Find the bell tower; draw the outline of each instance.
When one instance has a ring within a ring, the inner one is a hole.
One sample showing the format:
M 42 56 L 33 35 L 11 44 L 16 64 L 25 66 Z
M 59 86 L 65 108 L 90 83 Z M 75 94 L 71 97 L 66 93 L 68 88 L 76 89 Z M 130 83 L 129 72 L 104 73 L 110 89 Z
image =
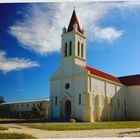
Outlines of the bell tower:
M 62 36 L 61 47 L 61 64 L 64 65 L 66 64 L 64 63 L 69 63 L 71 65 L 75 63 L 75 64 L 85 66 L 86 64 L 86 36 L 84 30 L 81 30 L 75 10 L 73 10 L 73 11 L 69 25 L 67 29 L 65 27 L 62 29 L 62 33 L 61 38 Z

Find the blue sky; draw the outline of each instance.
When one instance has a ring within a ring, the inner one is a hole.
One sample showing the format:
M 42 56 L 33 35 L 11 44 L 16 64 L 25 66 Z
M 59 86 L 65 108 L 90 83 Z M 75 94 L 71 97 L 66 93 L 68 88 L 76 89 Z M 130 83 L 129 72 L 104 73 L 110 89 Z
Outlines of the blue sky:
M 87 40 L 87 64 L 93 67 L 116 76 L 123 76 L 127 75 L 140 74 L 140 66 L 139 62 L 140 58 L 140 38 L 139 40 L 140 32 L 140 2 L 94 2 L 72 3 L 38 3 L 0 4 L 0 95 L 5 97 L 6 101 L 24 100 L 29 99 L 45 98 L 49 96 L 50 89 L 49 80 L 50 77 L 60 64 L 61 31 L 64 26 L 67 27 L 72 13 L 73 7 L 76 6 L 76 11 L 81 27 L 86 30 Z

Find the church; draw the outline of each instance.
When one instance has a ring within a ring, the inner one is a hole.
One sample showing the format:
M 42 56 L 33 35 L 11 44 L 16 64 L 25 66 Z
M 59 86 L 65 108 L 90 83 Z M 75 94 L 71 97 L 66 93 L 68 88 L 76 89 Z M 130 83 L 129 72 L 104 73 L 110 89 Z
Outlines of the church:
M 140 111 L 139 107 L 140 95 L 140 75 L 135 75 L 120 77 L 116 77 L 107 73 L 101 71 L 86 65 L 86 36 L 85 31 L 81 29 L 75 10 L 73 10 L 72 16 L 69 25 L 67 29 L 65 27 L 62 29 L 61 42 L 61 64 L 59 68 L 53 74 L 50 79 L 50 103 L 49 118 L 74 118 L 79 120 L 88 122 L 105 121 L 133 120 L 140 120 Z

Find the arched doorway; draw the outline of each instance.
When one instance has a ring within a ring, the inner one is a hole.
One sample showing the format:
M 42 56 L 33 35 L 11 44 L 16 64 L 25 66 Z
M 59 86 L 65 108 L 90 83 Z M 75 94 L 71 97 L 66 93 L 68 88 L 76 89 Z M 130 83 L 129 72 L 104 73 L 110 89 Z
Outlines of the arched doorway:
M 65 116 L 69 118 L 71 115 L 71 103 L 68 99 L 65 103 Z

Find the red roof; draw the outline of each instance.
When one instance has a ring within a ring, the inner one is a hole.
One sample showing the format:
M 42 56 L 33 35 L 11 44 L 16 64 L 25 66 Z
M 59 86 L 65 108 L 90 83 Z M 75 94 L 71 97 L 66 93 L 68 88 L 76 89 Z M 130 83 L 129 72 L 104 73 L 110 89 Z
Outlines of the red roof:
M 127 86 L 136 85 L 140 85 L 140 75 L 132 75 L 130 76 L 118 77 L 118 78 L 122 83 L 123 84 Z
M 74 9 L 72 15 L 72 16 L 69 24 L 67 32 L 69 32 L 73 31 L 73 26 L 76 22 L 77 26 L 77 31 L 82 33 L 80 27 L 77 16 L 76 17 L 76 13 Z
M 87 69 L 86 70 L 90 71 L 90 73 L 95 75 L 106 79 L 114 82 L 121 83 L 119 79 L 116 77 L 106 73 L 98 70 L 94 68 L 87 66 L 83 68 Z

